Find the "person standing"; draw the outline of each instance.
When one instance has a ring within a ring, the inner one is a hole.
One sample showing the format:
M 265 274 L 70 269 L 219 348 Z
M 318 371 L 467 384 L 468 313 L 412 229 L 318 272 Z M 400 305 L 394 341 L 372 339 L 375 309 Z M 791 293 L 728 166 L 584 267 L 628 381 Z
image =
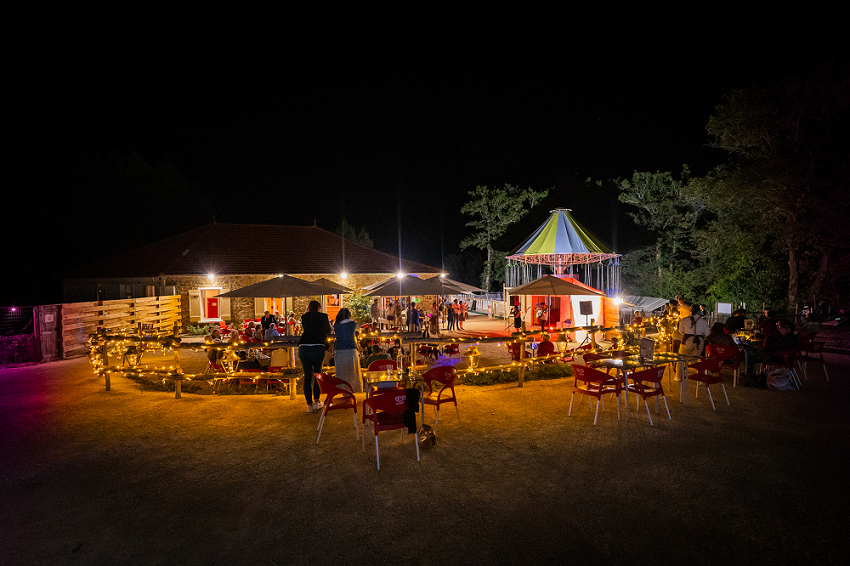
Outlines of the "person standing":
M 510 315 L 513 319 L 513 324 L 516 331 L 520 330 L 522 323 L 521 314 L 521 310 L 515 301 L 511 308 Z
M 678 352 L 679 354 L 684 355 L 698 357 L 702 356 L 706 339 L 709 334 L 709 328 L 708 323 L 697 311 L 688 316 L 681 319 L 679 325 L 679 332 L 682 337 Z
M 326 313 L 319 312 L 320 304 L 314 300 L 309 303 L 307 312 L 301 317 L 302 334 L 299 341 L 299 357 L 304 373 L 304 393 L 308 407 L 308 412 L 312 413 L 322 408 L 324 404 L 319 400 L 320 390 L 314 374 L 322 372 L 323 362 L 328 345 L 327 338 L 331 331 L 329 320 Z
M 353 392 L 358 393 L 362 392 L 362 378 L 360 362 L 356 339 L 357 331 L 357 323 L 350 318 L 350 310 L 344 307 L 339 310 L 333 326 L 335 337 L 335 350 L 334 354 L 335 360 L 336 377 L 345 381 L 350 385 Z
M 267 329 L 268 331 L 269 326 L 276 323 L 277 321 L 274 315 L 271 315 L 267 309 L 260 321 L 264 333 Z
M 370 314 L 372 321 L 372 323 L 375 328 L 379 328 L 380 323 L 379 322 L 380 309 L 379 308 L 378 300 L 376 297 L 373 302 L 370 306 Z

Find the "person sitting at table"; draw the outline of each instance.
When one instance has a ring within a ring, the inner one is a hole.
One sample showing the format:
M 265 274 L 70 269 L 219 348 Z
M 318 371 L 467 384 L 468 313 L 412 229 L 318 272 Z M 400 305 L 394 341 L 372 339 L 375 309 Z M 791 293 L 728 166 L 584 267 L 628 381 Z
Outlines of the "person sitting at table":
M 763 314 L 757 321 L 758 333 L 756 337 L 766 338 L 777 334 L 777 323 L 779 322 L 775 312 L 770 309 L 765 309 Z
M 207 341 L 215 343 L 221 343 L 222 339 L 220 331 L 218 328 L 213 328 L 209 336 Z
M 257 341 L 263 341 L 264 339 L 264 332 L 261 326 L 257 324 L 254 328 L 253 335 L 252 333 L 252 338 Z
M 229 338 L 229 342 L 231 343 L 235 343 L 239 342 L 242 338 L 241 334 L 234 328 L 231 332 Z
M 401 340 L 397 338 L 394 341 L 393 346 L 389 349 L 388 353 L 390 357 L 389 359 L 396 360 L 398 357 L 400 351 L 403 357 L 406 353 L 404 349 L 401 344 Z
M 737 348 L 737 344 L 734 340 L 731 335 L 726 332 L 724 324 L 720 322 L 712 324 L 711 332 L 706 339 L 706 344 L 729 346 Z
M 378 360 L 388 360 L 392 359 L 390 355 L 382 351 L 379 345 L 376 344 L 372 346 L 372 354 L 366 358 L 364 366 L 368 368 L 371 363 Z
M 777 328 L 777 333 L 770 336 L 765 340 L 764 349 L 760 350 L 748 344 L 743 345 L 746 353 L 746 371 L 750 379 L 745 380 L 745 384 L 752 381 L 752 370 L 755 364 L 762 363 L 767 360 L 775 353 L 796 348 L 798 341 L 798 337 L 794 332 L 793 324 L 788 319 L 782 319 L 776 324 Z M 762 375 L 757 381 L 757 384 L 762 387 L 766 387 L 766 376 Z
M 280 335 L 275 324 L 271 324 L 264 332 L 264 341 L 273 341 L 275 337 L 281 336 Z
M 739 309 L 735 311 L 726 322 L 725 327 L 726 331 L 731 334 L 735 334 L 745 328 L 746 312 L 744 309 Z

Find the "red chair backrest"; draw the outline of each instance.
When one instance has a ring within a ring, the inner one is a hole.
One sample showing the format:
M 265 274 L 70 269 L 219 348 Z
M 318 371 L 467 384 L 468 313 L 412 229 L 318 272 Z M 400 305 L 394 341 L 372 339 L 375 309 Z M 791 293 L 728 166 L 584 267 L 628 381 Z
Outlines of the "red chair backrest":
M 727 345 L 708 344 L 706 348 L 706 353 L 709 358 L 720 358 L 724 360 L 729 360 L 736 361 L 739 355 L 738 349 Z
M 383 426 L 379 423 L 382 419 L 378 417 L 378 412 L 402 414 L 407 410 L 407 396 L 404 391 L 399 390 L 388 393 L 374 395 L 364 400 L 364 407 L 371 409 L 371 416 L 364 410 L 364 420 L 369 419 L 376 423 L 376 432 L 383 428 L 400 428 L 406 426 L 403 421 L 392 423 L 387 426 Z M 388 422 L 385 418 L 382 422 Z
M 665 370 L 664 366 L 657 367 L 639 371 L 633 373 L 628 376 L 631 379 L 636 382 L 646 382 L 659 383 L 662 381 Z
M 590 353 L 589 353 L 582 356 L 585 363 L 591 362 L 597 360 L 602 359 L 605 357 L 603 356 L 598 354 Z
M 348 383 L 331 375 L 323 373 L 314 374 L 320 389 L 321 393 L 328 395 L 345 394 L 351 394 L 351 391 L 347 388 L 350 387 Z
M 555 347 L 553 343 L 549 341 L 542 341 L 538 346 L 537 351 L 539 356 L 547 356 L 553 354 L 555 350 Z
M 423 378 L 430 390 L 433 390 L 431 383 L 435 381 L 445 386 L 453 385 L 457 376 L 457 370 L 452 366 L 441 366 L 433 368 L 424 374 Z
M 612 376 L 604 372 L 585 366 L 573 364 L 574 375 L 577 380 L 589 383 L 593 383 L 604 384 L 604 383 L 612 380 Z
M 622 358 L 627 357 L 631 355 L 630 353 L 624 350 L 616 350 L 609 353 L 612 358 Z
M 710 358 L 690 365 L 689 367 L 693 369 L 710 371 L 718 373 L 720 372 L 723 366 L 725 359 L 717 357 L 715 358 Z
M 375 360 L 368 366 L 367 371 L 380 371 L 393 370 L 397 369 L 397 362 L 393 360 Z
M 448 344 L 445 348 L 445 353 L 448 354 L 455 354 L 459 353 L 459 345 L 455 343 L 456 344 Z
M 509 349 L 512 360 L 519 360 L 520 353 L 524 347 L 524 343 L 519 342 L 515 342 L 510 344 Z

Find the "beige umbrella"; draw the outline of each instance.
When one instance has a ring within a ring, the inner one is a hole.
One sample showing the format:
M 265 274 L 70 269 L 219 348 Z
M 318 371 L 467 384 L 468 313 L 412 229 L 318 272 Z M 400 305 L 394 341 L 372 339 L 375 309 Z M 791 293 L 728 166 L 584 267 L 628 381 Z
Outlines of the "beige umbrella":
M 287 275 L 277 277 L 218 295 L 220 297 L 259 297 L 272 298 L 295 297 L 304 297 L 324 295 L 335 295 L 341 293 L 339 289 L 307 281 Z

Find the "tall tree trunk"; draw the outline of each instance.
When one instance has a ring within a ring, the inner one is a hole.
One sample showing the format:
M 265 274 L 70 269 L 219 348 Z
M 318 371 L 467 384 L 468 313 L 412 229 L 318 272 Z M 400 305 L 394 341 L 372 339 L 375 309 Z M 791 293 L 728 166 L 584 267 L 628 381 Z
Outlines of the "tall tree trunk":
M 829 262 L 830 248 L 824 248 L 823 254 L 815 281 L 814 281 L 809 295 L 812 307 L 814 307 L 817 297 L 821 295 L 821 289 L 827 274 L 827 270 Z
M 490 289 L 491 258 L 492 250 L 489 245 L 487 248 L 487 259 L 485 265 L 485 289 L 488 293 Z
M 796 314 L 796 309 L 798 297 L 798 266 L 797 249 L 793 243 L 789 247 L 789 261 L 788 259 L 789 271 L 788 306 L 787 311 L 790 317 Z

